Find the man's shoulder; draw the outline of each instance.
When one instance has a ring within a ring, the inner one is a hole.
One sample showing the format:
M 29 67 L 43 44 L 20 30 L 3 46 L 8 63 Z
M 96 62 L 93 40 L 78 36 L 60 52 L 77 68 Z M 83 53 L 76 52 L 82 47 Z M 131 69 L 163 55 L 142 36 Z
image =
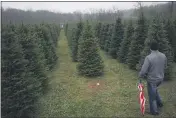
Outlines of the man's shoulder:
M 164 53 L 158 51 L 158 56 L 161 57 L 165 58 L 166 57 Z M 148 59 L 153 58 L 154 55 L 152 53 L 148 55 L 145 57 Z
M 151 58 L 153 55 L 151 52 L 150 54 L 146 56 L 147 59 Z
M 151 56 L 151 54 L 150 54 L 146 56 L 146 59 L 149 59 Z
M 164 53 L 160 52 L 159 53 L 160 55 L 164 57 L 166 57 Z
M 146 56 L 145 59 L 146 60 L 150 61 L 152 56 L 150 55 L 152 54 L 150 54 Z

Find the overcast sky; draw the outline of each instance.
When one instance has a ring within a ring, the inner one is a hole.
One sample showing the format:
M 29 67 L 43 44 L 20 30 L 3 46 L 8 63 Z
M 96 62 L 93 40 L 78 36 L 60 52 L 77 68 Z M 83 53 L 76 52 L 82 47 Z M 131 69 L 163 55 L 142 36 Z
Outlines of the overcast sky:
M 128 9 L 133 8 L 134 8 L 137 3 L 135 2 L 2 2 L 2 5 L 5 9 L 10 7 L 11 8 L 16 8 L 26 10 L 32 9 L 30 10 L 47 10 L 57 12 L 69 12 L 78 11 L 84 12 L 90 9 L 101 9 L 99 8 L 108 9 L 112 9 L 113 5 L 114 6 L 120 10 Z M 143 5 L 147 6 L 157 4 L 164 3 L 166 2 L 143 2 Z

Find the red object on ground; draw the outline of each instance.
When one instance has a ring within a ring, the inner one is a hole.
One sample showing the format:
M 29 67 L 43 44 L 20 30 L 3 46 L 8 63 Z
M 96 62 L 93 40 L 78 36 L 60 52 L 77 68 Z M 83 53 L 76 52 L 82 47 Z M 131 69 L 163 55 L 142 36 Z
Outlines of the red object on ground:
M 97 86 L 95 85 L 89 85 L 89 88 L 95 88 Z
M 139 93 L 139 97 L 140 109 L 142 113 L 143 116 L 145 112 L 145 104 L 146 100 L 144 94 L 144 85 L 141 83 L 138 84 Z

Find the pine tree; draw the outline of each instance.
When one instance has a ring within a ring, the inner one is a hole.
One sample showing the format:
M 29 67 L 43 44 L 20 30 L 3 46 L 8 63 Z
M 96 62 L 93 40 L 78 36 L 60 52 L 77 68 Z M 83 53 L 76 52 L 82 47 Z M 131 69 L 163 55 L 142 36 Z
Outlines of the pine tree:
M 176 40 L 172 41 L 174 42 L 173 53 L 174 51 L 174 60 L 176 63 L 176 49 L 175 45 L 176 47 L 175 43 L 176 45 Z M 176 32 L 176 18 L 173 22 L 174 28 L 174 32 Z M 174 33 L 175 34 L 175 38 L 176 38 L 176 34 Z
M 101 49 L 103 49 L 104 51 L 105 47 L 105 43 L 108 37 L 107 35 L 108 35 L 109 24 L 106 24 L 102 25 L 102 26 L 100 40 L 100 45 Z
M 176 33 L 175 35 L 176 30 L 174 26 L 174 22 L 169 19 L 168 19 L 165 24 L 165 28 L 167 36 L 168 39 L 170 44 L 172 47 L 172 48 L 174 55 L 174 61 L 176 61 L 176 55 L 175 57 L 176 53 L 176 39 L 175 41 L 176 37 Z
M 60 29 L 59 25 L 58 25 L 54 23 L 53 25 L 54 31 L 55 31 L 57 36 L 57 41 L 60 33 Z
M 103 44 L 105 39 L 104 35 L 105 37 L 105 24 L 102 24 L 101 26 L 100 33 L 99 44 L 101 49 L 103 49 Z
M 100 44 L 100 40 L 101 34 L 102 23 L 100 22 L 98 22 L 95 27 L 95 36 L 98 40 L 99 45 Z
M 68 29 L 67 36 L 68 45 L 71 51 L 71 39 L 72 35 L 71 37 L 72 33 L 72 29 Z
M 66 23 L 65 28 L 65 34 L 67 37 L 68 27 L 68 23 Z
M 83 24 L 81 20 L 77 25 L 76 32 L 74 37 L 72 41 L 72 60 L 75 62 L 77 62 L 78 48 L 78 42 L 81 35 L 81 34 L 83 28 Z
M 85 40 L 90 38 L 94 38 L 93 32 L 91 28 L 91 26 L 88 21 L 87 19 L 86 24 L 86 26 L 83 25 L 83 30 L 80 37 L 80 40 Z
M 144 59 L 149 53 L 150 55 L 150 42 L 155 41 L 159 43 L 159 51 L 165 54 L 167 58 L 168 63 L 168 67 L 165 72 L 165 76 L 164 80 L 169 80 L 170 78 L 171 68 L 173 67 L 171 67 L 173 60 L 173 58 L 170 44 L 169 43 L 169 39 L 168 39 L 166 30 L 164 28 L 164 24 L 157 19 L 159 18 L 155 18 L 152 23 L 149 28 L 149 30 L 147 38 L 145 42 L 145 46 L 144 49 L 141 54 L 141 60 L 139 64 L 140 64 L 140 68 L 141 67 L 144 61 Z
M 30 87 L 28 83 L 30 82 L 29 74 L 27 70 L 28 60 L 25 60 L 22 47 L 17 37 L 17 35 L 15 32 L 16 28 L 12 25 L 7 25 L 9 26 L 5 26 L 2 30 L 2 68 L 1 66 L 2 74 L 1 78 L 2 86 L 2 112 L 2 116 L 5 117 L 20 117 L 25 110 L 31 107 L 32 104 L 33 106 L 33 96 L 29 95 L 29 91 Z
M 134 33 L 134 29 L 132 25 L 132 21 L 130 20 L 126 28 L 123 41 L 122 40 L 121 45 L 119 51 L 119 58 L 120 62 L 125 63 L 126 63 L 127 57 L 129 51 L 129 47 L 131 42 L 133 33 Z
M 72 56 L 72 46 L 73 44 L 72 43 L 75 39 L 74 40 L 76 32 L 76 28 L 72 28 L 74 29 L 71 29 L 68 37 L 69 41 L 69 42 L 71 53 Z
M 24 57 L 27 61 L 28 59 L 29 64 L 27 65 L 29 73 L 31 73 L 31 75 L 30 75 L 32 78 L 30 82 L 33 87 L 31 94 L 32 93 L 36 92 L 36 94 L 32 94 L 38 96 L 38 94 L 42 93 L 44 89 L 44 82 L 46 79 L 46 74 L 45 76 L 46 71 L 45 66 L 45 60 L 43 60 L 44 56 L 44 53 L 42 53 L 39 46 L 40 46 L 39 41 L 40 40 L 36 32 L 35 32 L 33 27 L 21 25 L 18 29 L 17 32 L 19 35 L 18 34 L 18 39 L 19 39 L 23 49 Z
M 109 52 L 111 39 L 113 30 L 113 26 L 114 25 L 110 24 L 107 32 L 107 35 L 105 43 L 105 51 L 108 52 Z
M 141 51 L 142 48 L 143 50 L 145 40 L 147 35 L 147 26 L 145 18 L 143 14 L 144 13 L 141 13 L 137 22 L 137 25 L 134 30 L 134 35 L 132 36 L 132 40 L 129 48 L 129 52 L 127 58 L 127 63 L 130 69 L 134 69 L 135 70 L 138 63 L 140 59 Z
M 109 52 L 110 50 L 109 54 L 114 58 L 117 58 L 118 54 L 117 56 L 117 53 L 120 47 L 120 44 L 123 39 L 123 26 L 121 20 L 121 19 L 119 16 L 118 19 L 117 18 L 116 23 L 113 31 L 112 38 L 110 44 L 110 49 Z
M 92 32 L 91 26 L 88 21 L 88 19 L 84 25 L 83 23 L 83 32 L 82 30 L 81 35 L 79 39 L 78 46 L 78 54 L 79 54 L 80 49 L 81 51 L 79 44 L 80 46 L 81 41 L 84 40 L 89 39 L 90 38 L 95 38 L 95 41 L 97 39 L 94 37 L 93 30 Z M 78 56 L 78 60 L 79 60 L 79 56 Z M 86 25 L 85 26 L 85 24 L 86 24 Z
M 91 26 L 89 24 L 87 20 L 86 26 L 83 29 L 82 37 L 81 38 L 79 48 L 79 62 L 77 66 L 77 67 L 79 74 L 87 76 L 97 76 L 102 74 L 103 72 L 103 62 L 99 54 L 99 52 L 97 44 L 95 41 L 95 39 L 93 35 L 92 34 Z
M 53 44 L 55 47 L 56 49 L 57 45 L 58 37 L 58 32 L 60 32 L 56 30 L 58 30 L 54 24 L 50 24 L 49 23 L 48 28 L 50 32 L 50 36 L 52 40 Z
M 49 29 L 45 26 L 47 25 L 42 25 L 39 27 L 40 33 L 40 35 L 39 33 L 41 39 L 42 39 L 41 43 L 42 43 L 44 55 L 45 55 L 46 62 L 48 69 L 49 69 L 51 70 L 54 66 L 56 63 L 58 58 L 56 54 L 56 51 L 53 44 L 52 39 L 49 33 Z

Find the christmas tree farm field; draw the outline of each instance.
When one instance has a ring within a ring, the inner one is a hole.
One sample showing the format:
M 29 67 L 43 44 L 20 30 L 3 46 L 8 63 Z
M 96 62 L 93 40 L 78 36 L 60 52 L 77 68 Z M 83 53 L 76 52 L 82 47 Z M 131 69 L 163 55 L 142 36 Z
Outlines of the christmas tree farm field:
M 37 111 L 38 117 L 140 117 L 141 115 L 138 101 L 137 76 L 137 72 L 128 69 L 126 65 L 119 63 L 116 59 L 112 59 L 111 57 L 107 56 L 105 52 L 101 51 L 100 54 L 103 60 L 104 64 L 104 74 L 101 76 L 93 78 L 84 77 L 79 75 L 76 67 L 78 62 L 72 62 L 69 50 L 68 43 L 63 30 L 62 30 L 60 34 L 58 45 L 58 50 L 57 54 L 59 55 L 58 63 L 53 71 L 48 75 L 49 79 L 49 85 L 47 93 L 41 97 L 38 101 L 37 106 Z M 162 98 L 165 106 L 161 110 L 161 114 L 157 117 L 169 117 L 176 116 L 176 95 L 174 92 L 176 89 L 176 80 L 172 78 L 172 81 L 164 82 L 159 89 Z M 148 111 L 148 98 L 146 84 L 145 82 L 145 96 L 147 100 L 146 103 L 146 111 Z M 146 113 L 145 117 L 153 117 Z M 176 67 L 175 72 L 176 74 Z

